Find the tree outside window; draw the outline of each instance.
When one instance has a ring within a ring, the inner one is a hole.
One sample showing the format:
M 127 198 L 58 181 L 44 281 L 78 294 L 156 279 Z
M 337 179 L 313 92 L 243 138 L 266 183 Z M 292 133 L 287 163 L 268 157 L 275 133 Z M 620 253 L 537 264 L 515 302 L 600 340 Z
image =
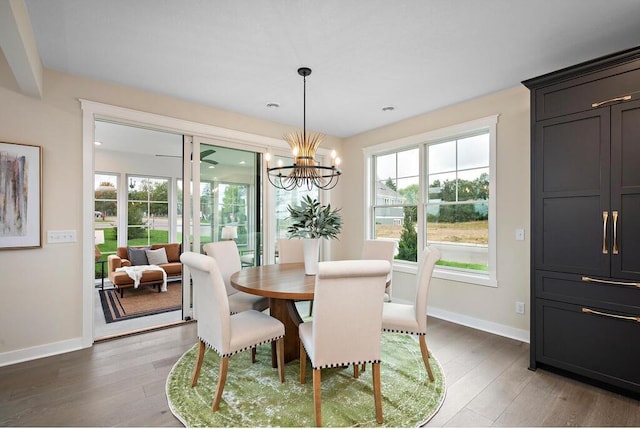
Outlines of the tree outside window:
M 373 208 L 375 222 L 374 239 L 393 240 L 397 242 L 397 253 L 394 258 L 401 260 L 412 261 L 417 261 L 417 205 L 419 201 L 419 148 L 413 148 L 406 150 L 374 157 L 375 185 L 375 204 Z

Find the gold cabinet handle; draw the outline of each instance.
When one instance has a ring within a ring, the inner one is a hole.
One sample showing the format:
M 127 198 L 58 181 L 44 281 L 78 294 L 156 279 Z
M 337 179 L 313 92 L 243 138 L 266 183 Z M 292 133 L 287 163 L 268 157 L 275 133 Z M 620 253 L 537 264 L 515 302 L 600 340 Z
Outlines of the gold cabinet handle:
M 583 313 L 587 313 L 597 315 L 613 318 L 625 320 L 631 320 L 640 323 L 640 317 L 628 316 L 619 315 L 603 312 L 598 311 L 583 307 L 582 310 Z
M 629 286 L 636 287 L 640 288 L 640 283 L 632 282 L 624 282 L 608 280 L 598 279 L 586 276 L 582 276 L 581 280 L 587 282 L 601 283 L 608 284 L 624 286 Z
M 608 218 L 608 211 L 603 211 L 602 215 L 603 219 L 603 232 L 602 253 L 604 254 L 608 254 L 606 231 Z
M 613 248 L 612 253 L 615 255 L 619 254 L 619 251 L 617 239 L 617 229 L 618 215 L 618 211 L 612 211 L 613 221 Z
M 631 100 L 632 96 L 630 95 L 626 95 L 624 96 L 618 97 L 599 102 L 595 103 L 592 103 L 591 108 L 596 108 L 601 106 L 605 104 L 620 101 L 626 101 Z

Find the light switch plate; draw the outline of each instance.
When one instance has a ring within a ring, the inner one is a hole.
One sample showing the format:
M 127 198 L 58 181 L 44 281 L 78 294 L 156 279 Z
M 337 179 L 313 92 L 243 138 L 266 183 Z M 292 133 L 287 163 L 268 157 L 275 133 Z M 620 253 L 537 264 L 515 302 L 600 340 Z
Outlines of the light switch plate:
M 76 230 L 51 230 L 47 232 L 47 242 L 50 244 L 66 243 L 77 242 L 77 235 Z
M 515 230 L 515 239 L 518 241 L 524 241 L 525 239 L 525 230 L 520 228 Z

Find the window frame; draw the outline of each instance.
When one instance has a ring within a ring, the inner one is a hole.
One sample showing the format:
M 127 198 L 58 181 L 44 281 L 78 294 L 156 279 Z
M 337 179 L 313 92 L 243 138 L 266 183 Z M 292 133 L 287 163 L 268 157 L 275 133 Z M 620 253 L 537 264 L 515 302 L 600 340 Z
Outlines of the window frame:
M 485 286 L 498 287 L 497 272 L 497 195 L 496 191 L 497 163 L 497 126 L 499 115 L 496 114 L 482 118 L 370 146 L 363 149 L 365 166 L 365 220 L 364 225 L 366 238 L 370 239 L 374 236 L 375 220 L 374 211 L 376 207 L 374 157 L 418 147 L 419 151 L 419 194 L 417 227 L 418 231 L 418 259 L 426 244 L 426 223 L 425 210 L 428 200 L 428 175 L 426 170 L 427 146 L 448 139 L 459 138 L 485 131 L 489 132 L 489 223 L 489 243 L 488 248 L 489 270 L 485 273 L 468 270 L 463 271 L 441 266 L 436 266 L 432 277 Z M 395 271 L 412 274 L 416 274 L 418 269 L 417 262 L 394 260 L 393 267 Z
M 127 186 L 124 190 L 124 197 L 126 201 L 126 205 L 125 216 L 123 221 L 126 226 L 124 235 L 126 246 L 130 246 L 129 228 L 139 226 L 137 225 L 129 225 L 129 214 L 130 204 L 132 201 L 129 197 L 130 193 L 128 185 L 132 179 L 155 180 L 165 181 L 167 184 L 167 201 L 149 200 L 149 193 L 146 200 L 132 200 L 135 202 L 139 202 L 146 203 L 149 208 L 151 204 L 167 204 L 167 222 L 168 226 L 167 235 L 167 242 L 171 242 L 172 216 L 171 211 L 171 203 L 173 195 L 173 184 L 170 177 L 144 174 L 126 173 L 125 177 Z M 157 244 L 152 242 L 150 230 L 147 230 L 147 246 Z M 148 221 L 149 213 L 147 216 L 147 223 Z

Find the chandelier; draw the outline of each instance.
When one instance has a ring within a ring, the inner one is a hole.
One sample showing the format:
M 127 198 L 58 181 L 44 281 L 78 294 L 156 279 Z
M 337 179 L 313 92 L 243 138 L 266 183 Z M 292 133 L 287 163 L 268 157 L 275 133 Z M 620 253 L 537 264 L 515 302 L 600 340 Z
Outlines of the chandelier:
M 292 165 L 283 165 L 281 160 L 276 167 L 270 167 L 271 154 L 266 153 L 265 158 L 267 165 L 267 176 L 270 183 L 277 188 L 289 191 L 297 187 L 306 186 L 309 191 L 315 187 L 324 190 L 329 190 L 335 187 L 342 172 L 338 167 L 340 163 L 340 159 L 336 157 L 335 150 L 331 152 L 332 166 L 321 166 L 315 159 L 316 151 L 324 139 L 324 135 L 317 133 L 306 133 L 306 77 L 310 75 L 312 70 L 306 67 L 298 68 L 298 74 L 303 77 L 303 132 L 292 133 L 284 136 L 291 149 L 294 160 Z

